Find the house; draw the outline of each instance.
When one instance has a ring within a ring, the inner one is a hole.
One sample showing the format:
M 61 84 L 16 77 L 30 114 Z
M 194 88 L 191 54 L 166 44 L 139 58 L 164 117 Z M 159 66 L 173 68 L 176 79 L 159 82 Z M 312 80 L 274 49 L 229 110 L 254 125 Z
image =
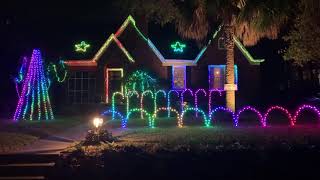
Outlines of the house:
M 137 70 L 146 70 L 162 81 L 169 82 L 169 88 L 181 90 L 186 88 L 197 89 L 199 88 L 224 90 L 225 80 L 225 64 L 226 52 L 224 48 L 223 33 L 220 26 L 214 33 L 212 37 L 205 46 L 200 49 L 194 57 L 187 58 L 169 58 L 165 56 L 161 49 L 158 49 L 154 43 L 146 36 L 148 28 L 141 30 L 135 20 L 130 15 L 115 33 L 110 35 L 109 37 L 91 59 L 71 60 L 64 61 L 70 73 L 67 82 L 67 94 L 69 102 L 75 104 L 82 104 L 100 102 L 109 103 L 113 93 L 117 91 L 123 91 L 122 79 L 131 73 Z M 259 64 L 264 61 L 260 59 L 254 59 L 237 38 L 233 38 L 238 49 L 235 53 L 235 84 L 239 84 L 237 96 L 245 101 L 249 101 L 257 97 L 259 90 Z M 171 45 L 173 51 L 179 53 L 184 51 L 185 45 L 180 42 L 176 42 Z

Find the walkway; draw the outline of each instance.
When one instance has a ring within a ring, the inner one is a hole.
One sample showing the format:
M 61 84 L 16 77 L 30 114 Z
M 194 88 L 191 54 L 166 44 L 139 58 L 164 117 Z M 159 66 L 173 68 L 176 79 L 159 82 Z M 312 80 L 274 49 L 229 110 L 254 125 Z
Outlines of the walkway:
M 31 144 L 27 145 L 20 149 L 16 151 L 11 152 L 8 154 L 21 154 L 19 153 L 26 154 L 58 154 L 65 149 L 69 147 L 78 141 L 84 139 L 89 128 L 87 124 L 81 124 L 81 125 L 68 129 L 60 133 L 43 138 L 41 138 L 35 142 Z

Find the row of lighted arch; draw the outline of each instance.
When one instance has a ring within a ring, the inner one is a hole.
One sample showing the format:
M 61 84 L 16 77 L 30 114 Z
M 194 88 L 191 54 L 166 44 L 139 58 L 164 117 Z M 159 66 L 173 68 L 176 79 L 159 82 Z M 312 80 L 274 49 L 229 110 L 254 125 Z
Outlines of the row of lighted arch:
M 197 110 L 198 108 L 198 97 L 199 93 L 203 93 L 203 97 L 208 95 L 208 107 L 209 111 L 208 113 L 210 114 L 212 107 L 211 108 L 212 102 L 212 95 L 215 91 L 220 96 L 222 96 L 222 91 L 217 89 L 208 90 L 208 93 L 207 91 L 203 89 L 199 89 L 194 92 L 190 89 L 185 89 L 180 91 L 182 92 L 180 94 L 179 91 L 175 90 L 171 90 L 167 92 L 163 90 L 159 90 L 153 93 L 151 90 L 147 90 L 143 92 L 139 95 L 140 94 L 136 91 L 129 91 L 128 93 L 124 94 L 120 92 L 117 92 L 113 93 L 112 98 L 112 111 L 116 112 L 116 108 L 115 97 L 119 95 L 122 99 L 126 99 L 126 112 L 128 115 L 130 108 L 130 98 L 135 95 L 138 99 L 140 96 L 140 109 L 144 109 L 144 106 L 143 101 L 145 96 L 149 95 L 153 100 L 154 108 L 153 113 L 158 109 L 157 100 L 160 94 L 167 100 L 167 116 L 170 117 L 171 111 L 169 110 L 171 107 L 171 103 L 170 99 L 172 95 L 171 96 L 172 93 L 176 95 L 176 96 L 180 98 L 180 111 L 181 113 L 184 109 L 184 97 L 185 93 L 189 93 L 190 95 L 194 97 L 194 105 Z M 144 114 L 142 110 L 141 112 L 141 118 L 145 117 L 144 116 Z M 112 118 L 114 119 L 115 115 L 114 112 Z M 196 113 L 196 116 L 198 116 L 198 113 Z
M 212 110 L 208 115 L 202 110 L 198 108 L 185 108 L 180 114 L 176 109 L 165 107 L 158 108 L 153 114 L 148 113 L 146 110 L 139 108 L 130 109 L 126 116 L 123 116 L 120 112 L 112 110 L 106 110 L 100 115 L 104 116 L 108 114 L 111 114 L 120 118 L 122 122 L 122 126 L 123 128 L 127 127 L 127 122 L 129 121 L 130 117 L 133 113 L 139 112 L 145 114 L 148 119 L 148 126 L 152 128 L 155 127 L 155 120 L 159 111 L 167 111 L 174 112 L 177 117 L 177 123 L 178 127 L 183 127 L 183 120 L 186 113 L 190 111 L 198 112 L 202 115 L 204 122 L 205 127 L 211 127 L 211 120 L 215 121 L 214 114 L 218 111 L 223 111 L 227 112 L 231 114 L 233 118 L 234 126 L 238 127 L 240 115 L 245 111 L 251 111 L 257 114 L 260 123 L 262 127 L 267 127 L 267 120 L 270 112 L 277 110 L 283 112 L 287 117 L 291 126 L 295 126 L 297 119 L 303 110 L 308 110 L 314 112 L 317 116 L 318 121 L 320 121 L 320 112 L 318 108 L 314 106 L 304 104 L 298 107 L 293 116 L 287 109 L 280 106 L 273 106 L 268 109 L 265 114 L 263 114 L 255 108 L 251 106 L 247 106 L 242 108 L 236 112 L 234 112 L 227 108 L 223 107 L 218 107 Z

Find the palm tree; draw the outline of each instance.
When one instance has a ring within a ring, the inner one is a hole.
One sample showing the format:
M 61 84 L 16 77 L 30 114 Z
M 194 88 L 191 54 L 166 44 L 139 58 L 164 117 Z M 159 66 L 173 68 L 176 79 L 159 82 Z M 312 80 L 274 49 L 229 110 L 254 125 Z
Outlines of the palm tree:
M 260 39 L 265 37 L 273 39 L 276 39 L 282 25 L 286 22 L 293 2 L 289 0 L 227 0 L 183 0 L 179 1 L 175 0 L 150 0 L 146 2 L 142 2 L 142 0 L 130 1 L 135 2 L 132 10 L 139 10 L 140 13 L 144 13 L 148 17 L 153 19 L 161 23 L 173 22 L 175 25 L 178 32 L 182 37 L 196 40 L 200 42 L 206 39 L 210 30 L 212 25 L 215 22 L 222 23 L 224 32 L 226 52 L 226 84 L 233 85 L 234 83 L 234 44 L 233 37 L 235 36 L 243 41 L 243 44 L 247 46 L 254 46 Z M 235 110 L 235 90 L 226 90 L 226 104 L 228 108 Z
M 235 36 L 241 39 L 246 46 L 251 46 L 256 44 L 261 38 L 266 37 L 272 39 L 276 39 L 282 25 L 286 22 L 290 8 L 288 0 L 267 0 L 263 1 L 255 0 L 216 0 L 212 1 L 202 0 L 196 0 L 194 5 L 194 9 L 192 12 L 192 18 L 188 19 L 187 16 L 183 15 L 184 12 L 180 13 L 176 23 L 176 27 L 178 31 L 183 37 L 196 40 L 201 41 L 207 37 L 210 27 L 210 20 L 220 22 L 223 26 L 225 39 L 226 55 L 226 84 L 234 85 L 234 44 L 233 37 Z M 226 106 L 235 111 L 235 90 L 226 90 Z

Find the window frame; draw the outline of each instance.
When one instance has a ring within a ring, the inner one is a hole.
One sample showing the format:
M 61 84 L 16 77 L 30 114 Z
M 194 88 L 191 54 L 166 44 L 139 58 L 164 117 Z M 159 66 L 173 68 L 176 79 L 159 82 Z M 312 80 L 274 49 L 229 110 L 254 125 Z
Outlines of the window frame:
M 172 66 L 172 89 L 180 90 L 188 88 L 186 86 L 186 77 L 187 79 L 186 74 L 186 66 Z M 176 87 L 174 82 L 175 78 L 175 68 L 183 68 L 183 75 L 184 79 L 183 77 L 184 86 L 182 87 Z
M 223 81 L 223 85 L 227 84 L 226 83 L 226 76 L 225 78 L 226 71 L 225 73 L 226 69 L 226 65 L 208 65 L 208 84 L 210 90 L 215 89 L 211 87 L 213 87 L 212 83 L 215 83 L 211 80 L 213 79 L 214 81 L 214 77 L 210 77 L 212 73 L 210 72 L 216 68 L 221 68 L 223 71 L 223 76 L 224 74 Z M 236 65 L 234 65 L 234 69 L 235 77 L 234 84 L 238 86 L 238 66 Z M 224 92 L 225 88 L 224 86 L 220 88 L 217 89 L 222 90 L 223 90 Z

